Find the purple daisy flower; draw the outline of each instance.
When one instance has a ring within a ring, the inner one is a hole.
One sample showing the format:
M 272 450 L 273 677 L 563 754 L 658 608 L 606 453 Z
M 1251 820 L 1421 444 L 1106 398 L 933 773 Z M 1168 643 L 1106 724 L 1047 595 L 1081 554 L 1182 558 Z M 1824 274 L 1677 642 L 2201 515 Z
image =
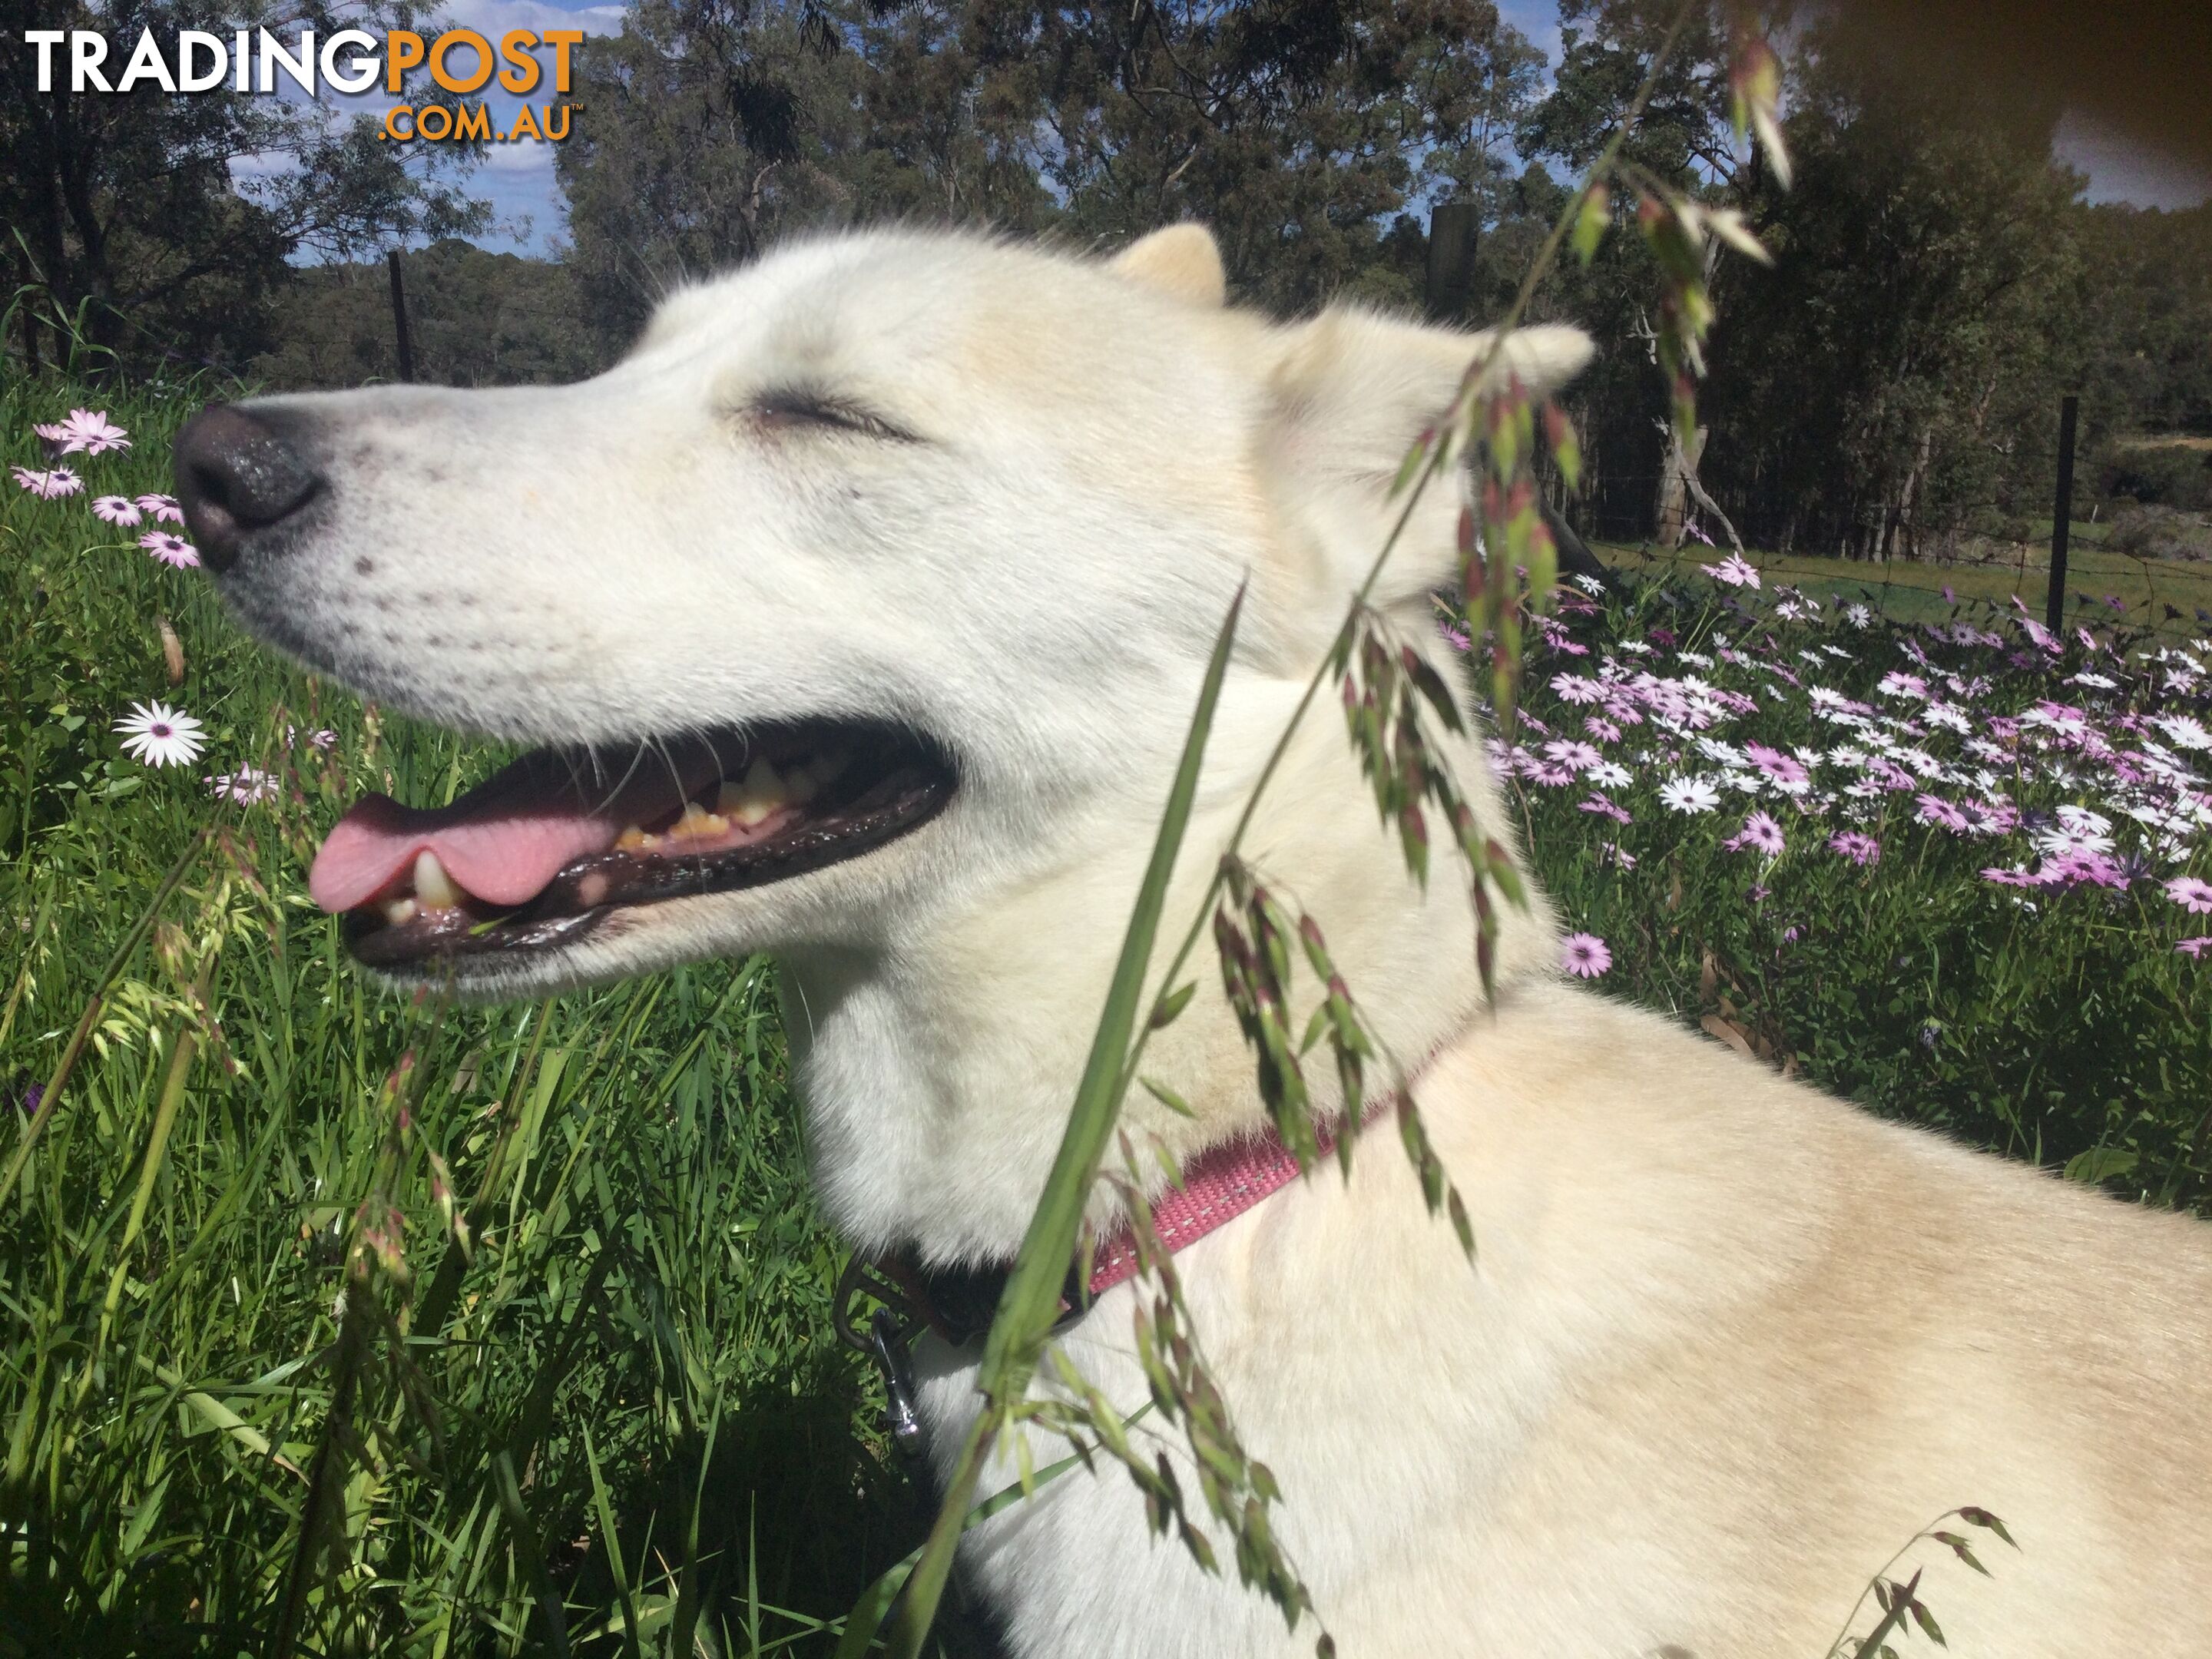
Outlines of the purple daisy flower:
M 1567 936 L 1562 942 L 1562 963 L 1566 971 L 1578 977 L 1595 978 L 1606 973 L 1613 963 L 1608 946 L 1601 938 L 1585 933 L 1577 933 Z
M 196 548 L 174 534 L 163 532 L 151 532 L 139 538 L 138 544 L 156 560 L 176 568 L 197 568 L 201 562 Z

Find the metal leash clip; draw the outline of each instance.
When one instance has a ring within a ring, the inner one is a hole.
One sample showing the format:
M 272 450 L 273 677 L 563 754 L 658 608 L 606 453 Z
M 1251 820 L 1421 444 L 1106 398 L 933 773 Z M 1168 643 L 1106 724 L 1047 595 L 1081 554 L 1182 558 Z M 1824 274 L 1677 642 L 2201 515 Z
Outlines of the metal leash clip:
M 912 1371 L 910 1342 L 926 1323 L 899 1286 L 874 1263 L 856 1255 L 841 1277 L 835 1297 L 832 1323 L 841 1342 L 871 1358 L 881 1378 L 887 1400 L 883 1425 L 896 1449 L 906 1459 L 919 1459 L 924 1448 Z M 854 1304 L 863 1297 L 878 1304 L 863 1328 L 854 1322 Z

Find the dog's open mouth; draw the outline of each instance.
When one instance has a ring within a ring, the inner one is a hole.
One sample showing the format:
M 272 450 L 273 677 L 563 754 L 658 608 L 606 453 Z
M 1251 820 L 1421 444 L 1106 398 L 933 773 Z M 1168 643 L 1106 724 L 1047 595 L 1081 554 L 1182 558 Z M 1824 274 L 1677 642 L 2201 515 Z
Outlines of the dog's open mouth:
M 344 913 L 348 946 L 366 964 L 392 968 L 470 953 L 550 950 L 576 942 L 614 910 L 671 899 L 767 885 L 856 858 L 922 824 L 948 801 L 956 784 L 950 762 L 931 744 L 895 727 L 853 721 L 809 720 L 686 736 L 627 750 L 552 749 L 532 751 L 446 807 L 418 810 L 374 793 L 351 808 L 326 839 L 310 874 L 310 893 L 324 910 Z

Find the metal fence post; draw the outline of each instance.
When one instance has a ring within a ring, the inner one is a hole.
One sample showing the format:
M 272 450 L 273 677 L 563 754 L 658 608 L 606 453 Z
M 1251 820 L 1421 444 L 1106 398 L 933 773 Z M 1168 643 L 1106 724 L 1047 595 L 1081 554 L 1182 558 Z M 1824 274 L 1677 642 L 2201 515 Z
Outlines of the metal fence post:
M 396 248 L 387 252 L 392 304 L 395 320 L 398 376 L 401 381 L 411 383 L 416 380 L 415 369 L 405 301 L 399 252 Z
M 1453 202 L 1438 204 L 1431 211 L 1425 273 L 1425 307 L 1431 322 L 1449 323 L 1462 321 L 1472 295 L 1480 209 L 1474 203 Z M 1548 501 L 1540 499 L 1539 510 L 1552 533 L 1558 552 L 1558 569 L 1562 575 L 1583 575 L 1607 580 L 1607 569 Z
M 1471 295 L 1480 210 L 1474 203 L 1453 202 L 1438 204 L 1431 210 L 1425 276 L 1425 305 L 1431 321 L 1452 322 L 1463 317 Z
M 2056 635 L 2063 628 L 2073 485 L 2078 397 L 2069 394 L 2062 398 L 2058 445 L 2057 490 L 2046 611 L 2046 626 Z

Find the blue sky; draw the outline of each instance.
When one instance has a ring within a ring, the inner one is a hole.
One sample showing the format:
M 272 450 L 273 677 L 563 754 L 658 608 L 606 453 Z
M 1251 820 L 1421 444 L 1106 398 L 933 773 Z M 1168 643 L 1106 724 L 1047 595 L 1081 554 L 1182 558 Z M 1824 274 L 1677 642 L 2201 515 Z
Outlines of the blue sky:
M 2111 131 L 2070 115 L 2059 129 L 2059 156 L 2088 174 L 2093 201 L 2126 200 L 2147 206 L 2184 207 L 2212 197 L 2212 175 L 2140 151 Z M 471 191 L 492 201 L 503 232 L 481 238 L 486 246 L 544 254 L 563 231 L 564 219 L 549 144 L 493 145 L 488 162 L 471 177 Z M 623 11 L 619 3 L 567 4 L 559 0 L 449 0 L 442 14 L 455 24 L 477 28 L 494 40 L 509 27 L 578 27 L 592 33 L 618 32 Z M 1556 63 L 1560 35 L 1555 0 L 1501 0 L 1499 11 Z M 495 90 L 490 100 L 496 119 L 506 119 L 516 100 Z

